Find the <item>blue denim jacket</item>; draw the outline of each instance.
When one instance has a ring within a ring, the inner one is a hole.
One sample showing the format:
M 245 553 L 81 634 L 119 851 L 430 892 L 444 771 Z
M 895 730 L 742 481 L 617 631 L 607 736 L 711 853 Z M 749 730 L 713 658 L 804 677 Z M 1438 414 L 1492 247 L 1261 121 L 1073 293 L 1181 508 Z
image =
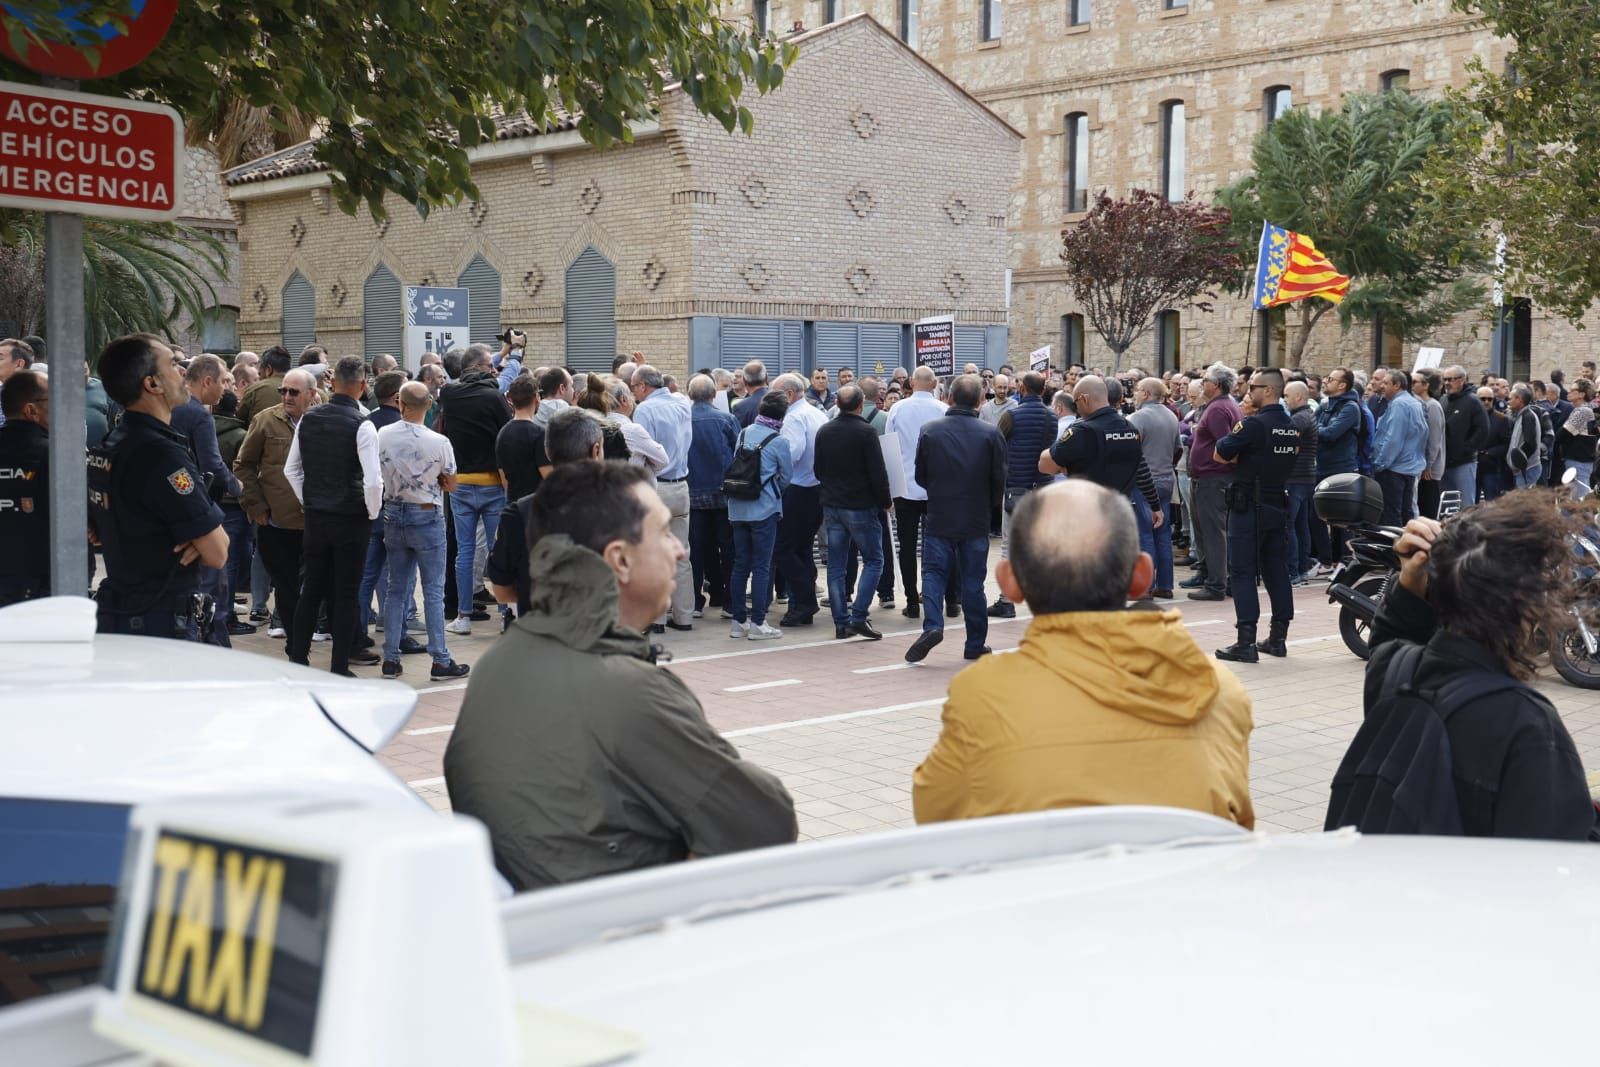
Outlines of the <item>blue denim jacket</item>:
M 688 459 L 688 483 L 692 507 L 722 507 L 724 502 L 720 492 L 722 480 L 733 458 L 740 427 L 733 416 L 716 408 L 712 402 L 698 402 L 691 407 L 692 435 Z
M 761 472 L 763 483 L 761 495 L 754 500 L 743 500 L 730 497 L 727 500 L 730 522 L 758 522 L 775 515 L 782 516 L 782 492 L 791 482 L 793 475 L 793 464 L 788 442 L 781 438 L 767 445 L 761 455 Z M 765 426 L 753 424 L 740 433 L 739 447 L 756 447 L 777 432 Z

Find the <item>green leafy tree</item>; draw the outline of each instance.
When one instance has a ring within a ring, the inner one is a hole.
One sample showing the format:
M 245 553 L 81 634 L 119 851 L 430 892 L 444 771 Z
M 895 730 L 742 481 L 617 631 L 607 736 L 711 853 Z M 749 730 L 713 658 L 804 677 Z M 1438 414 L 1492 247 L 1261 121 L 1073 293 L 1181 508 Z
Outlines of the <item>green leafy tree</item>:
M 1113 199 L 1102 191 L 1084 219 L 1064 231 L 1062 258 L 1068 274 L 1068 282 L 1086 320 L 1113 352 L 1113 370 L 1120 370 L 1122 356 L 1151 327 L 1158 311 L 1189 308 L 1210 312 L 1215 295 L 1235 279 L 1236 261 L 1227 211 L 1193 201 L 1171 202 L 1156 193 L 1137 189 L 1126 199 Z
M 173 337 L 172 325 L 183 317 L 199 324 L 204 311 L 214 305 L 217 298 L 207 276 L 222 276 L 226 270 L 226 248 L 216 237 L 200 229 L 173 224 L 153 224 L 94 218 L 84 219 L 84 254 L 85 352 L 97 353 L 113 338 L 138 330 Z M 13 221 L 14 241 L 0 248 L 0 319 L 16 324 L 23 333 L 44 333 L 45 310 L 43 215 L 18 213 Z
M 753 128 L 752 114 L 739 102 L 748 87 L 763 93 L 779 86 L 795 46 L 757 37 L 745 23 L 721 20 L 714 0 L 581 0 L 565 4 L 534 0 L 253 0 L 183 0 L 167 38 L 140 67 L 96 83 L 95 91 L 165 101 L 204 130 L 218 124 L 240 100 L 286 133 L 296 117 L 316 116 L 320 128 L 314 155 L 331 168 L 335 201 L 350 214 L 364 201 L 380 217 L 389 192 L 415 205 L 420 212 L 476 194 L 465 150 L 493 140 L 496 108 L 544 119 L 563 113 L 576 114 L 578 133 L 598 146 L 631 139 L 630 121 L 649 119 L 664 88 L 681 82 L 692 104 L 730 130 Z M 59 0 L 16 0 L 0 8 L 0 28 L 18 43 L 34 25 L 43 36 Z M 132 0 L 86 0 L 83 17 L 92 24 L 125 16 Z M 35 82 L 38 78 L 0 59 L 0 78 Z
M 1341 325 L 1380 320 L 1386 330 L 1402 339 L 1423 334 L 1483 301 L 1483 284 L 1472 272 L 1484 266 L 1482 229 L 1466 214 L 1434 214 L 1420 176 L 1430 157 L 1449 145 L 1469 119 L 1452 103 L 1392 92 L 1348 95 L 1338 111 L 1290 110 L 1257 135 L 1252 151 L 1253 173 L 1218 191 L 1217 202 L 1230 210 L 1241 263 L 1235 288 L 1246 293 L 1253 284 L 1259 236 L 1264 220 L 1309 236 L 1340 272 L 1352 276 L 1351 290 L 1338 309 Z M 1315 296 L 1286 307 L 1289 335 L 1288 365 L 1298 367 L 1312 329 L 1336 305 Z
M 1514 57 L 1504 70 L 1492 71 L 1476 56 L 1468 61 L 1469 85 L 1454 97 L 1476 112 L 1481 121 L 1458 128 L 1454 150 L 1429 162 L 1424 184 L 1437 217 L 1461 215 L 1483 222 L 1506 236 L 1505 279 L 1510 290 L 1529 296 L 1576 324 L 1600 294 L 1600 5 L 1578 0 L 1452 0 L 1458 12 L 1481 15 L 1489 31 L 1515 45 Z

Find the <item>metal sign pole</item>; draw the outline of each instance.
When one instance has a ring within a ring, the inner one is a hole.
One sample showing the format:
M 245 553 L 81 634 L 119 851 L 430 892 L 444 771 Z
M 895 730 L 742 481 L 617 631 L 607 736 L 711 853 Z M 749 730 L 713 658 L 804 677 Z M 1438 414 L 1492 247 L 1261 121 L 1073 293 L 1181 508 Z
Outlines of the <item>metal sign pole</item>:
M 46 328 L 50 370 L 49 491 L 53 595 L 85 596 L 89 585 L 87 529 L 85 322 L 83 290 L 83 223 L 80 215 L 52 212 L 45 216 L 46 296 Z M 72 91 L 78 86 L 75 80 L 46 78 L 49 87 Z

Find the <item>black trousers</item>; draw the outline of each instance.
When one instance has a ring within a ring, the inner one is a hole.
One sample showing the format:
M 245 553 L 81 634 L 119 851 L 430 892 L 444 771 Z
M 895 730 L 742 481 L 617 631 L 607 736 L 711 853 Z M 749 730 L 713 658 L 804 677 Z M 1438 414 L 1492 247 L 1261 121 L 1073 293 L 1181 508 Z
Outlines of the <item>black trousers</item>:
M 276 611 L 291 641 L 294 637 L 301 584 L 301 567 L 303 555 L 303 531 L 279 528 L 270 526 L 256 526 L 257 550 L 272 582 Z M 305 635 L 309 642 L 310 630 Z
M 692 509 L 690 513 L 690 540 L 689 549 L 697 609 L 703 609 L 707 603 L 713 606 L 728 606 L 726 591 L 730 581 L 734 555 L 733 532 L 726 507 Z
M 359 592 L 371 530 L 371 521 L 364 515 L 356 516 L 307 511 L 304 538 L 305 582 L 296 612 L 295 623 L 289 632 L 288 656 L 296 662 L 306 662 L 319 603 L 326 597 L 332 642 L 330 669 L 335 673 L 347 672 L 355 635 L 359 628 Z
M 813 553 L 816 535 L 823 521 L 819 486 L 789 486 L 783 492 L 783 514 L 779 523 L 774 554 L 774 568 L 781 573 L 789 597 L 787 615 L 810 618 L 819 611 L 816 589 L 817 569 Z
M 1412 506 L 1412 496 L 1417 478 L 1387 470 L 1376 471 L 1375 478 L 1384 493 L 1384 508 L 1380 521 L 1383 525 L 1401 527 L 1411 518 L 1415 517 L 1416 513 Z

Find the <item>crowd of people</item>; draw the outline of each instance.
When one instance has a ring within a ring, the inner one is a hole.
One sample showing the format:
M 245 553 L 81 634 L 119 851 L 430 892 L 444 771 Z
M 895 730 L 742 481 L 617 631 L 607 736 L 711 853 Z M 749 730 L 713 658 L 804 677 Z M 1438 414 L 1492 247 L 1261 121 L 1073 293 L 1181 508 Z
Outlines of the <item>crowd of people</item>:
M 1587 506 L 1538 487 L 1572 468 L 1586 485 L 1595 461 L 1594 365 L 1574 382 L 1469 382 L 1462 367 L 1313 373 L 1216 365 L 1188 373 L 980 370 L 940 378 L 928 367 L 881 376 L 770 374 L 760 360 L 677 379 L 638 357 L 618 356 L 609 374 L 533 365 L 516 330 L 499 341 L 424 356 L 414 377 L 388 356 L 332 358 L 322 346 L 191 358 L 149 334 L 118 338 L 97 360 L 89 458 L 91 529 L 106 569 L 97 589 L 101 630 L 227 643 L 264 625 L 298 664 L 326 640 L 335 674 L 366 666 L 399 678 L 407 655 L 428 655 L 431 678 L 465 677 L 447 642 L 495 619 L 506 632 L 477 662 L 444 762 L 453 807 L 488 824 L 500 868 L 520 889 L 795 839 L 794 805 L 777 778 L 741 759 L 670 669 L 652 635 L 692 630 L 716 610 L 734 640 L 771 641 L 829 611 L 836 639 L 881 640 L 874 609 L 922 621 L 905 659 L 923 661 L 959 619 L 968 667 L 952 683 L 939 739 L 914 776 L 913 803 L 919 822 L 1091 804 L 1172 804 L 1253 826 L 1248 776 L 1250 696 L 1225 664 L 1286 655 L 1294 586 L 1325 577 L 1342 554 L 1342 533 L 1315 516 L 1312 488 L 1334 474 L 1374 478 L 1406 566 L 1373 627 L 1367 723 L 1412 712 L 1391 700 L 1397 684 L 1448 693 L 1459 833 L 1585 839 L 1596 821 L 1575 749 L 1553 707 L 1528 685 L 1537 635 L 1558 626 L 1578 587 L 1566 538 L 1590 519 Z M 24 468 L 47 485 L 48 375 L 29 344 L 0 341 L 0 480 Z M 0 604 L 48 593 L 47 494 L 0 511 L 23 547 L 0 573 Z M 1336 781 L 1329 820 L 1401 829 L 1392 790 L 1364 770 L 1377 742 L 1360 735 Z M 1182 591 L 1195 601 L 1233 601 L 1238 639 L 1209 658 L 1166 604 Z M 1014 617 L 1020 604 L 1032 615 L 1015 655 L 990 656 L 988 619 Z M 1260 636 L 1258 581 L 1269 593 L 1270 629 Z M 984 594 L 995 539 L 997 598 Z

